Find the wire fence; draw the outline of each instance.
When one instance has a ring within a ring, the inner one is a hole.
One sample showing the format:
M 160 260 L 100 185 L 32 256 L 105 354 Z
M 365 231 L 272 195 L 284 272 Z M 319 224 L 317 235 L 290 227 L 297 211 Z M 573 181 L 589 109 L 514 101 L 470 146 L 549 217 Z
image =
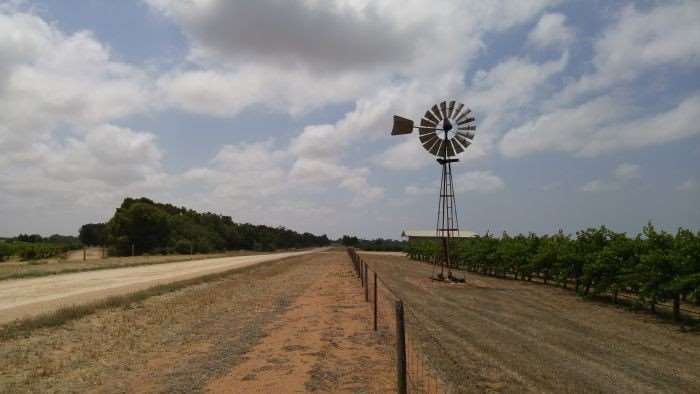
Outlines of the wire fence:
M 452 392 L 450 384 L 440 377 L 423 349 L 427 342 L 438 349 L 440 354 L 457 365 L 457 361 L 450 357 L 450 353 L 440 342 L 432 329 L 427 326 L 418 315 L 413 307 L 402 300 L 397 294 L 351 247 L 346 250 L 352 262 L 355 272 L 363 287 L 365 301 L 373 304 L 373 328 L 385 341 L 386 345 L 395 349 L 396 371 L 396 392 L 401 393 L 422 393 L 439 394 Z

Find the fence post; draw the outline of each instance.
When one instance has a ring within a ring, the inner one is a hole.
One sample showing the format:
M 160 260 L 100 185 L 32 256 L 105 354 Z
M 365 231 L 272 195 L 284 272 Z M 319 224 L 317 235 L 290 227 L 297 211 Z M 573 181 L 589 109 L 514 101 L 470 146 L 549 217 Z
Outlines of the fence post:
M 363 276 L 364 269 L 364 263 L 361 259 L 360 262 L 360 271 L 358 272 L 361 282 L 361 284 L 364 288 L 364 274 Z
M 377 313 L 378 315 L 377 306 L 377 276 L 376 272 L 374 272 L 373 279 L 374 279 L 373 284 L 373 313 L 374 317 L 373 322 L 373 327 L 374 331 L 377 331 Z
M 87 260 L 86 259 L 86 249 L 87 248 L 83 247 L 83 261 Z
M 135 256 L 135 245 L 133 242 L 131 245 L 131 249 L 132 257 Z
M 395 303 L 396 317 L 396 327 L 397 373 L 397 392 L 400 394 L 407 394 L 406 360 L 405 333 L 404 320 L 404 310 L 402 300 L 397 300 Z
M 365 302 L 369 302 L 369 295 L 368 276 L 368 268 L 366 264 L 365 267 L 364 273 L 365 291 Z

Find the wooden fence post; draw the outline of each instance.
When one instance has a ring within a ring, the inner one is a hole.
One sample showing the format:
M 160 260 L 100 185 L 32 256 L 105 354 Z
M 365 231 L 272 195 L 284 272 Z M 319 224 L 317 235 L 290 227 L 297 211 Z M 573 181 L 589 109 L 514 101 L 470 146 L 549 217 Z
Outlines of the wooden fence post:
M 364 270 L 364 263 L 361 259 L 360 261 L 360 270 L 358 274 L 359 274 L 361 282 L 361 284 L 364 288 L 364 274 L 363 276 Z
M 404 310 L 402 300 L 397 300 L 395 303 L 396 317 L 396 340 L 397 362 L 397 392 L 400 394 L 407 394 L 406 360 L 405 333 L 404 320 Z
M 86 261 L 86 249 L 87 248 L 83 247 L 83 261 Z
M 373 279 L 374 279 L 373 284 L 373 313 L 374 317 L 373 322 L 373 327 L 374 331 L 377 331 L 377 313 L 378 315 L 377 306 L 377 276 L 376 272 L 374 272 Z
M 365 265 L 364 275 L 365 291 L 365 302 L 369 302 L 369 295 L 368 276 L 368 268 L 366 264 Z

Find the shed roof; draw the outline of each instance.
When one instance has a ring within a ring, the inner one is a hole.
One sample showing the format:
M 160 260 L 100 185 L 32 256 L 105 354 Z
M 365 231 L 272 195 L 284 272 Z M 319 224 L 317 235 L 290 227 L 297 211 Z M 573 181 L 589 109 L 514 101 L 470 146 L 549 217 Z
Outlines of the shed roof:
M 402 237 L 423 238 L 436 238 L 436 230 L 404 230 L 402 233 Z M 479 235 L 472 231 L 464 230 L 460 230 L 455 234 L 451 236 L 454 238 L 469 238 L 474 237 Z

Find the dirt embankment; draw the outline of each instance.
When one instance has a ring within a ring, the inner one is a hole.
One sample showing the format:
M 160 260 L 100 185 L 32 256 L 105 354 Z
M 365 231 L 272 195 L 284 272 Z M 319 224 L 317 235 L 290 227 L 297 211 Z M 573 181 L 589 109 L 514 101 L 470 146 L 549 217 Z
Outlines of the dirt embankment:
M 104 310 L 56 328 L 35 330 L 29 336 L 0 342 L 0 392 L 183 392 L 267 392 L 271 387 L 279 392 L 381 392 L 392 383 L 391 360 L 380 341 L 371 334 L 369 306 L 361 302 L 361 291 L 352 277 L 346 256 L 342 253 L 318 253 L 249 267 L 218 280 L 155 297 L 118 309 Z
M 585 301 L 566 291 L 548 286 L 468 274 L 464 285 L 445 284 L 428 280 L 432 267 L 410 261 L 406 258 L 364 254 L 363 258 L 411 307 L 420 320 L 443 346 L 434 346 L 427 334 L 421 337 L 429 356 L 457 392 L 563 392 L 576 393 L 603 392 L 638 393 L 671 392 L 685 393 L 700 392 L 700 334 L 682 331 L 676 326 L 645 313 L 636 313 L 611 305 Z M 415 326 L 415 322 L 407 321 L 408 325 Z

